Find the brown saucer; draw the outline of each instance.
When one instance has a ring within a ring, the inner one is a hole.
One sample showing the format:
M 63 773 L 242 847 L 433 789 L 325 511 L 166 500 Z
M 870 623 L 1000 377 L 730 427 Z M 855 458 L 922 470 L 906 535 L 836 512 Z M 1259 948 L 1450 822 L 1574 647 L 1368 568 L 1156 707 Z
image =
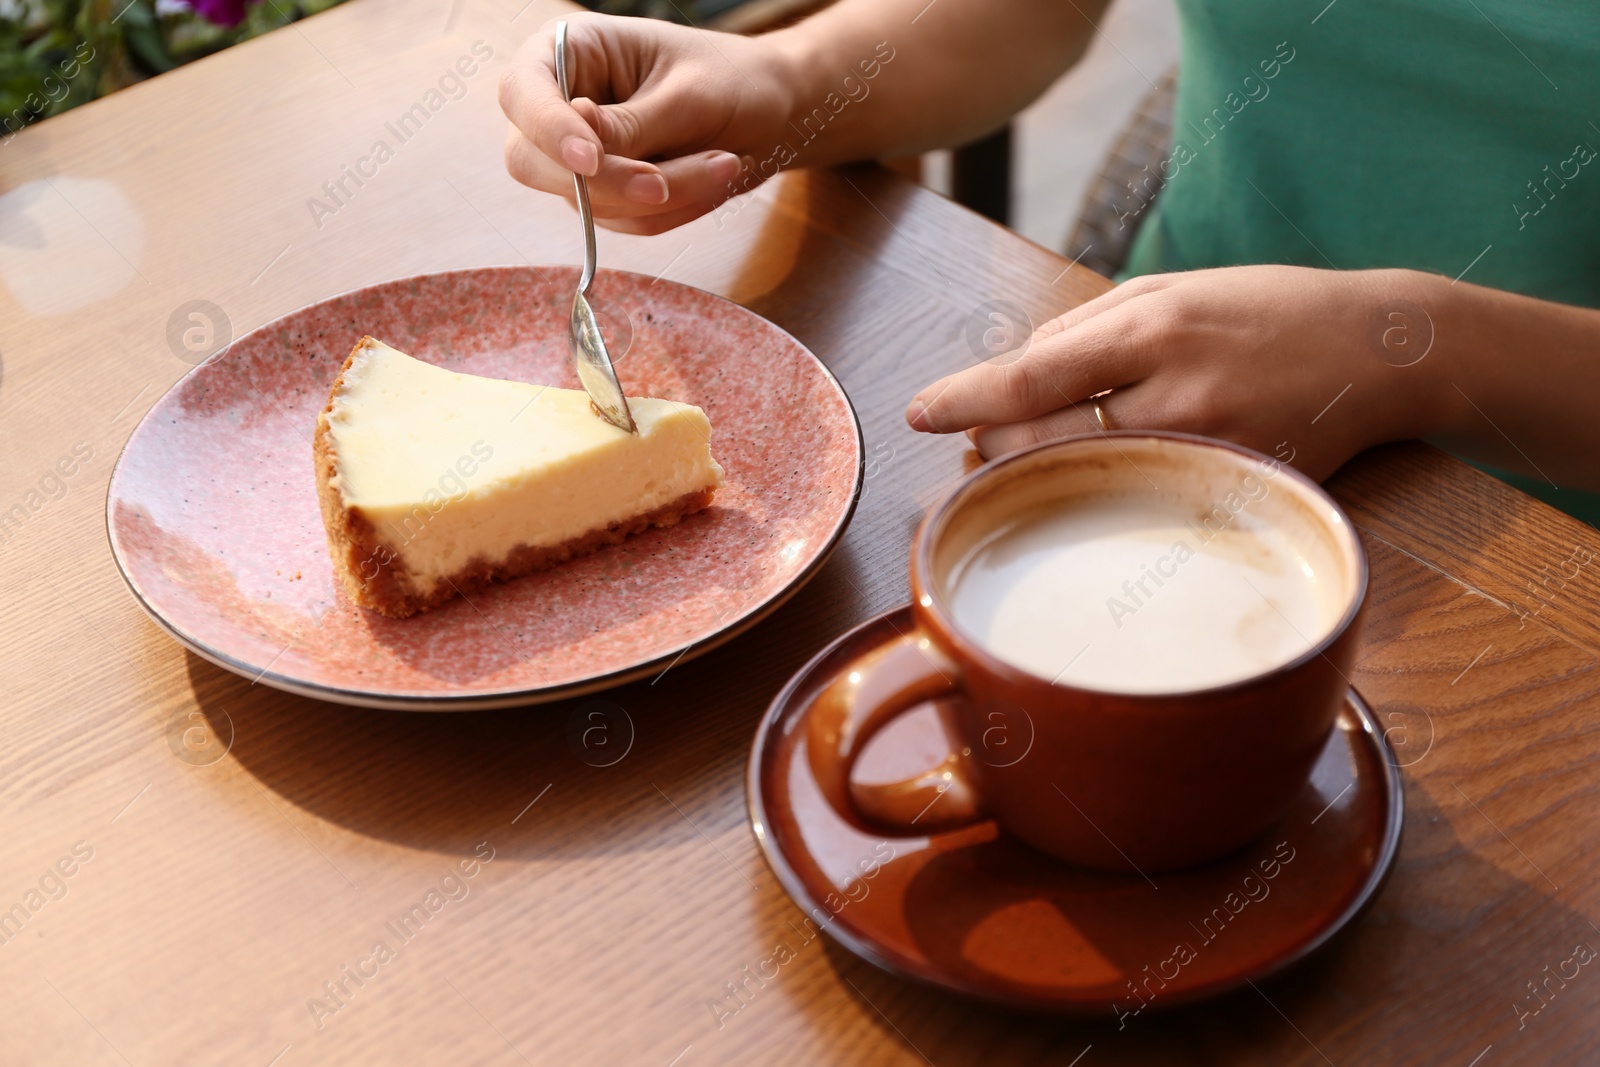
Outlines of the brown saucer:
M 1212 996 L 1280 971 L 1314 952 L 1359 915 L 1380 890 L 1398 852 L 1404 799 L 1398 768 L 1371 712 L 1353 689 L 1305 789 L 1275 826 L 1245 849 L 1207 866 L 1152 876 L 1093 872 L 1055 861 L 1000 833 L 992 822 L 925 838 L 876 838 L 846 825 L 824 800 L 808 767 L 803 719 L 813 700 L 846 663 L 912 627 L 908 606 L 875 618 L 845 635 L 803 667 L 776 698 L 757 731 L 747 775 L 753 830 L 778 880 L 811 921 L 855 954 L 892 972 L 1009 1006 L 1066 1013 L 1137 1012 Z M 950 749 L 931 703 L 895 722 L 870 744 L 857 768 L 862 780 L 894 780 L 936 764 Z

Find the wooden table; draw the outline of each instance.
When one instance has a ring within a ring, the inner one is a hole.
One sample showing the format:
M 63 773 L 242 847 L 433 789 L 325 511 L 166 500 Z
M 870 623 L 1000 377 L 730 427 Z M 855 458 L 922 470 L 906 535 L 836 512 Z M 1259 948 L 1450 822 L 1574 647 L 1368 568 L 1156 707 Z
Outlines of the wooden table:
M 769 955 L 797 913 L 761 859 L 746 820 L 743 772 L 755 721 L 790 672 L 846 627 L 905 600 L 907 543 L 923 508 L 972 461 L 964 440 L 914 436 L 900 412 L 916 385 L 972 360 L 961 333 L 975 306 L 1005 296 L 1044 318 L 1105 289 L 1106 281 L 877 168 L 786 176 L 719 227 L 710 219 L 653 240 L 603 236 L 602 261 L 726 293 L 795 333 L 835 370 L 858 405 L 869 451 L 869 490 L 840 551 L 812 583 L 772 618 L 714 654 L 609 694 L 636 726 L 632 752 L 609 768 L 583 764 L 565 742 L 570 705 L 457 715 L 379 713 L 326 705 L 249 684 L 182 651 L 136 608 L 110 560 L 102 518 L 105 485 L 117 451 L 147 407 L 188 368 L 167 343 L 168 316 L 188 300 L 211 300 L 237 333 L 336 291 L 412 273 L 484 264 L 576 261 L 579 230 L 564 205 L 516 186 L 503 174 L 494 79 L 516 43 L 556 7 L 519 0 L 362 0 L 43 124 L 0 148 L 0 511 L 24 502 L 25 521 L 1 535 L 0 907 L 40 905 L 0 948 L 0 1063 L 93 1065 L 830 1064 L 1572 1064 L 1600 1057 L 1600 976 L 1592 966 L 1535 1002 L 1528 991 L 1584 942 L 1600 947 L 1600 556 L 1600 534 L 1420 445 L 1388 448 L 1357 460 L 1333 482 L 1372 553 L 1372 603 L 1356 681 L 1390 728 L 1406 766 L 1408 818 L 1399 866 L 1371 914 L 1297 975 L 1132 1027 L 1011 1016 L 902 983 L 818 939 L 721 1027 L 710 1005 L 742 969 Z M 308 205 L 481 39 L 495 56 L 336 211 L 316 218 Z M 330 1014 L 308 1008 L 426 894 L 477 854 L 473 875 L 404 949 Z M 227 755 L 208 765 L 180 757 L 188 728 L 233 738 Z M 63 491 L 46 475 L 77 448 Z

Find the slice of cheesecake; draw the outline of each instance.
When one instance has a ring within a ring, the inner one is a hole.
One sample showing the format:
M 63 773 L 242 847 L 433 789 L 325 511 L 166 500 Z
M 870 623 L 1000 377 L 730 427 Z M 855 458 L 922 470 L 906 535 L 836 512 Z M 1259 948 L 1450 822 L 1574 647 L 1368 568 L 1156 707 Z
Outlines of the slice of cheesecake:
M 345 587 L 356 604 L 392 617 L 406 617 L 494 581 L 542 570 L 654 526 L 667 526 L 708 506 L 725 473 L 710 454 L 710 423 L 700 407 L 668 400 L 628 398 L 639 433 L 629 434 L 598 417 L 584 392 L 446 371 L 364 336 L 345 362 L 318 422 L 314 443 L 316 479 L 331 555 Z

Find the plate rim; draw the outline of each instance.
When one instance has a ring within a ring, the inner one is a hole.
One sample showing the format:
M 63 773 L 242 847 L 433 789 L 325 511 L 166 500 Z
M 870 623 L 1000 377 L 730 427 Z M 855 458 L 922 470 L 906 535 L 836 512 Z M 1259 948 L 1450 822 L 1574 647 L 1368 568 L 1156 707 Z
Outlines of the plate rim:
M 354 287 L 299 305 L 256 326 L 176 379 L 147 409 L 121 445 L 107 483 L 102 519 L 113 562 L 136 603 L 161 630 L 202 659 L 252 681 L 294 694 L 346 706 L 409 711 L 470 711 L 542 704 L 603 691 L 644 677 L 661 666 L 688 662 L 740 636 L 774 613 L 811 581 L 836 552 L 857 510 L 865 480 L 865 442 L 859 413 L 839 378 L 816 353 L 788 330 L 750 308 L 717 293 L 665 277 L 654 279 L 635 271 L 603 268 L 598 272 L 690 290 L 758 318 L 809 357 L 843 402 L 854 431 L 856 461 L 853 481 L 843 513 L 811 562 L 776 592 L 745 615 L 699 639 L 646 661 L 566 683 L 459 694 L 384 694 L 365 689 L 327 685 L 291 678 L 255 664 L 249 664 L 210 646 L 165 618 L 151 603 L 127 569 L 112 521 L 113 497 L 128 449 L 149 420 L 151 412 L 205 366 L 226 357 L 234 345 L 310 308 L 373 289 L 452 275 L 538 272 L 546 269 L 577 270 L 573 264 L 503 264 L 458 268 L 407 275 Z
M 1395 867 L 1404 827 L 1405 801 L 1401 770 L 1369 704 L 1352 683 L 1345 690 L 1345 702 L 1354 710 L 1368 743 L 1375 746 L 1387 772 L 1382 779 L 1387 799 L 1381 847 L 1364 881 L 1343 910 L 1311 937 L 1280 952 L 1259 967 L 1152 1003 L 1150 1007 L 1161 1011 L 1219 997 L 1289 971 L 1310 958 L 1359 918 L 1381 893 Z M 795 694 L 827 658 L 871 628 L 911 618 L 910 603 L 876 614 L 849 630 L 814 655 L 785 683 L 758 723 L 746 768 L 747 813 L 751 830 L 768 865 L 791 902 L 809 916 L 824 905 L 810 893 L 767 828 L 767 815 L 761 779 L 767 753 L 774 750 L 772 739 Z M 995 1006 L 1063 1017 L 1093 1017 L 1107 1010 L 1102 1002 L 1007 993 L 969 983 L 882 949 L 831 920 L 819 929 L 852 954 L 899 978 Z

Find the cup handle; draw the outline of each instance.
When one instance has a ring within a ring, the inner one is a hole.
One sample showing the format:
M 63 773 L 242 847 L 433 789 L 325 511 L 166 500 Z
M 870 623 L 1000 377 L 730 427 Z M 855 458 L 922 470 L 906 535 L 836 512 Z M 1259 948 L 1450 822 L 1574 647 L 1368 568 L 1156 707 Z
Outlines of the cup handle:
M 867 784 L 850 781 L 856 761 L 870 739 L 895 718 L 924 701 L 961 692 L 960 670 L 919 627 L 849 664 L 819 696 L 808 714 L 808 751 L 811 768 L 825 798 L 841 817 L 861 830 L 905 836 L 919 836 L 956 829 L 984 819 L 965 756 L 956 750 L 937 766 L 911 778 L 891 783 Z

